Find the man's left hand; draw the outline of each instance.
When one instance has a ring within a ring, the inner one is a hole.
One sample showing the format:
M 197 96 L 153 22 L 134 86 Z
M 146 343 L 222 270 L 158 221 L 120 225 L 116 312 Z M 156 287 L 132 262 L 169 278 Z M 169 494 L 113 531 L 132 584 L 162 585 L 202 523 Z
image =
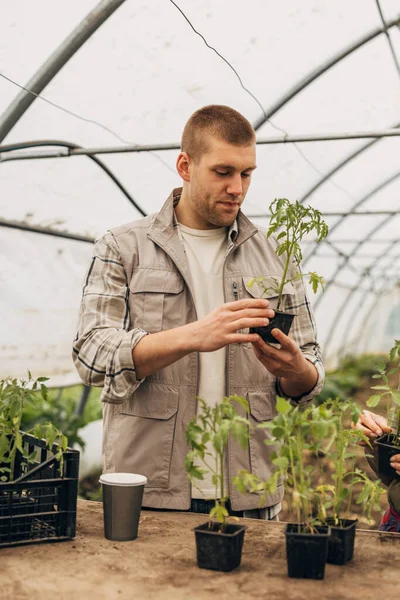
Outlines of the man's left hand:
M 298 345 L 281 331 L 275 328 L 271 332 L 280 345 L 280 349 L 264 342 L 261 338 L 252 344 L 257 358 L 272 375 L 280 378 L 280 385 L 285 394 L 291 397 L 295 397 L 303 395 L 312 390 L 318 379 L 318 372 L 312 363 L 306 359 Z

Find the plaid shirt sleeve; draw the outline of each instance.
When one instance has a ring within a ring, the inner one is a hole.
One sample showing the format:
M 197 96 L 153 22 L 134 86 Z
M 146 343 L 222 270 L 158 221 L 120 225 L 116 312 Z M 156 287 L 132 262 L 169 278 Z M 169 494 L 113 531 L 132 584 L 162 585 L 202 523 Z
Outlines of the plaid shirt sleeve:
M 325 374 L 320 346 L 317 341 L 317 332 L 314 314 L 308 298 L 304 284 L 303 277 L 292 281 L 295 291 L 295 293 L 284 307 L 284 309 L 297 315 L 293 322 L 290 335 L 299 346 L 305 358 L 311 362 L 316 368 L 318 375 L 317 381 L 313 389 L 306 394 L 295 398 L 291 398 L 286 395 L 281 388 L 279 377 L 276 382 L 276 390 L 278 395 L 288 399 L 295 405 L 305 405 L 311 402 L 322 390 L 324 384 Z M 296 270 L 299 271 L 299 267 L 296 264 Z
M 118 247 L 111 233 L 107 234 L 96 242 L 92 260 L 85 278 L 78 322 L 78 330 L 73 346 L 73 360 L 83 383 L 89 386 L 103 387 L 102 401 L 112 403 L 122 403 L 125 398 L 131 395 L 143 380 L 137 380 L 132 355 L 133 348 L 147 333 L 140 329 L 130 329 L 129 304 L 129 286 Z

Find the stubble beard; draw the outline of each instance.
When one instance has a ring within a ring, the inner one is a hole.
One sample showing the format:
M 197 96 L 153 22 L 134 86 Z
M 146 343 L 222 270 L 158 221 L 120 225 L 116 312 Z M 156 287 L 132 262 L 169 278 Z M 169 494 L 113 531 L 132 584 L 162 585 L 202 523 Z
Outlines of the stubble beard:
M 218 212 L 217 206 L 217 202 L 212 199 L 211 195 L 201 189 L 197 189 L 195 193 L 192 194 L 192 200 L 195 208 L 199 215 L 205 220 L 216 227 L 230 227 L 234 222 L 237 217 L 237 213 L 225 214 Z

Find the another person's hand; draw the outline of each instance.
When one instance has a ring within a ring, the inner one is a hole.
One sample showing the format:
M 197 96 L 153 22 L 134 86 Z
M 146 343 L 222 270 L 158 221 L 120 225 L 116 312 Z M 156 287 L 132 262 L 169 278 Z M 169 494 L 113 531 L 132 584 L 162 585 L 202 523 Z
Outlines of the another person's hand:
M 400 454 L 395 454 L 397 455 L 393 455 L 390 459 L 390 466 L 395 469 L 397 474 L 400 475 Z M 400 509 L 400 489 L 398 494 L 399 498 L 399 511 Z M 398 483 L 400 487 L 400 481 L 396 482 Z
M 359 417 L 358 422 L 352 427 L 355 429 L 361 431 L 368 438 L 372 441 L 385 433 L 390 433 L 391 429 L 388 425 L 386 418 L 368 410 L 363 410 Z M 366 441 L 361 441 L 360 444 L 363 445 L 367 445 Z M 400 461 L 399 462 L 399 469 L 400 467 Z

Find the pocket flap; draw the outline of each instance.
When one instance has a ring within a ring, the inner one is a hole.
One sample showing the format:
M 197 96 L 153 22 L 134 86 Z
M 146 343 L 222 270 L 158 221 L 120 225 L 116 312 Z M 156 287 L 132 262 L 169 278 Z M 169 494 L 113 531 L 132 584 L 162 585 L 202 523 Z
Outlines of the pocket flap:
M 178 386 L 173 386 L 166 384 L 161 384 L 150 382 L 149 383 L 143 382 L 125 404 L 120 414 L 125 414 L 140 417 L 164 420 L 170 419 L 178 411 L 179 397 Z
M 273 395 L 274 399 L 276 394 L 275 387 L 271 387 L 271 388 L 260 391 L 248 392 L 247 397 L 250 413 L 256 421 L 267 421 L 272 419 L 276 415 L 275 404 L 271 397 Z
M 131 293 L 141 293 L 145 292 L 168 293 L 175 294 L 182 291 L 184 287 L 184 283 L 182 277 L 174 271 L 150 268 L 141 268 L 133 273 L 129 286 Z
M 262 283 L 257 282 L 254 277 L 243 277 L 242 279 L 244 287 L 251 296 L 255 298 L 271 298 L 279 296 L 276 288 L 278 287 L 281 276 L 272 274 L 264 277 Z M 283 294 L 289 294 L 294 295 L 295 291 L 292 283 L 288 282 L 283 286 Z

